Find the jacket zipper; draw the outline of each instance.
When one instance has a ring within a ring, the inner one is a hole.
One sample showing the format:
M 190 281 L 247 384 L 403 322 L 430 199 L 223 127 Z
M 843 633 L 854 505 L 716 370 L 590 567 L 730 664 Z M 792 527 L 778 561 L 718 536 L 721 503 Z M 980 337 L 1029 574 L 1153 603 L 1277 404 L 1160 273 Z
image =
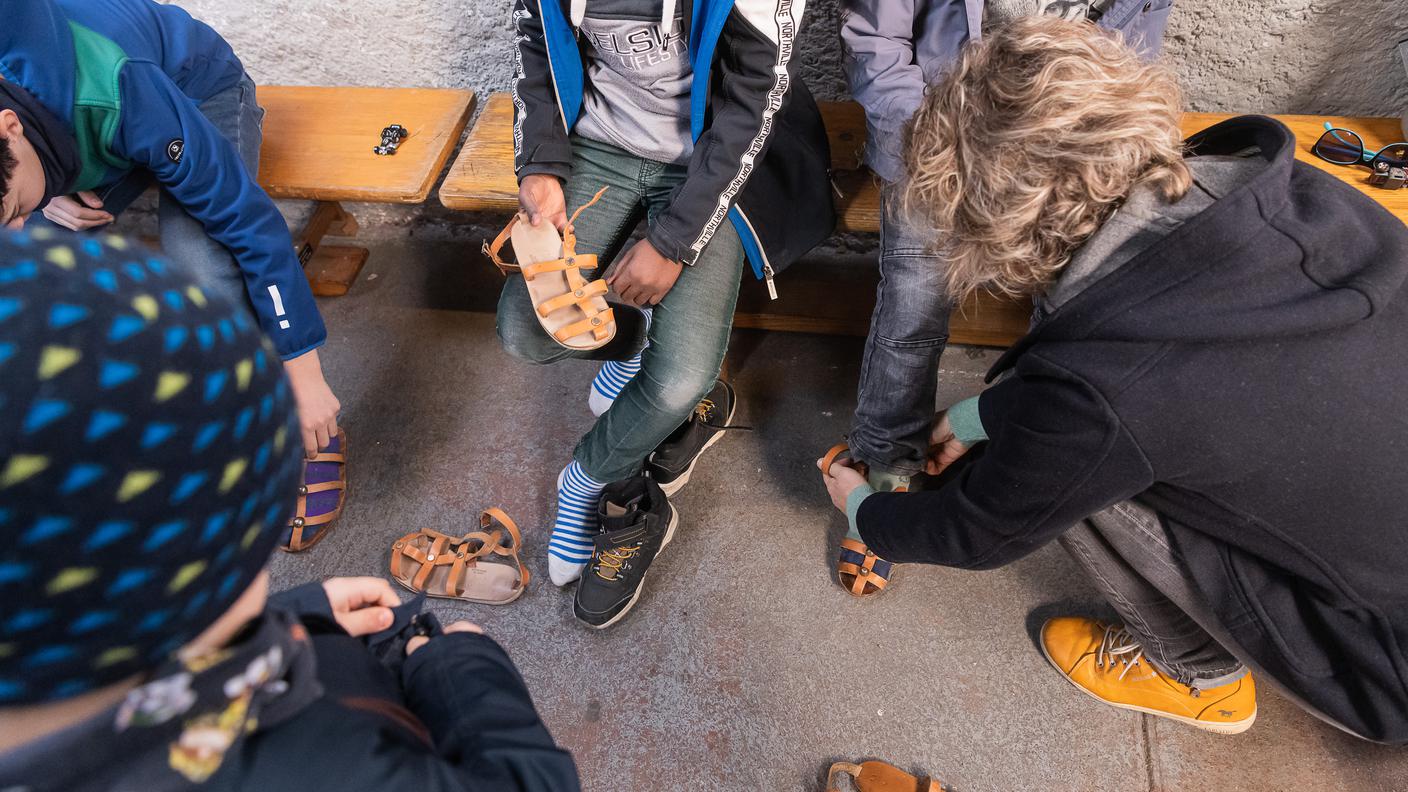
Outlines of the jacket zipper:
M 570 135 L 571 129 L 566 117 L 560 91 L 556 77 L 552 53 L 552 48 L 544 14 L 542 10 L 542 0 L 538 0 L 537 4 L 540 24 L 543 28 L 544 50 L 547 56 L 549 75 L 564 131 Z M 558 0 L 548 0 L 553 3 Z
M 778 292 L 774 279 L 776 273 L 767 259 L 767 255 L 762 243 L 750 221 L 740 206 L 735 204 L 735 208 L 743 219 L 753 237 L 763 261 L 762 270 L 766 287 L 768 291 L 770 299 L 774 301 L 778 299 Z

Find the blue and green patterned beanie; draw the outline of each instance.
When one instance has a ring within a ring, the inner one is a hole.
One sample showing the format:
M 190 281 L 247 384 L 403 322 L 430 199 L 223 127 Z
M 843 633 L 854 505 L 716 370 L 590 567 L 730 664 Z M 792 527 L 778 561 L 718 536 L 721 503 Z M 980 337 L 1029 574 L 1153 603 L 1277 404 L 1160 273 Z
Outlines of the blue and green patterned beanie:
M 39 228 L 31 233 L 0 231 L 0 707 L 47 702 L 78 695 L 154 668 L 224 613 L 264 567 L 295 501 L 301 450 L 293 401 L 278 358 L 245 308 L 206 294 L 185 271 L 116 236 L 84 237 Z

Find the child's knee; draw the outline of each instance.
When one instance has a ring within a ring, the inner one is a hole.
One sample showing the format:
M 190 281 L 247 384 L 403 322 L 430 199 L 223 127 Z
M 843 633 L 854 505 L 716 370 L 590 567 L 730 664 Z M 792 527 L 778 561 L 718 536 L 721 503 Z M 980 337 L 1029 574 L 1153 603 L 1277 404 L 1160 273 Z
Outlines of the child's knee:
M 669 413 L 677 413 L 686 417 L 712 389 L 716 380 L 716 375 L 705 372 L 686 372 L 673 377 L 664 384 L 659 395 L 662 409 Z
M 526 326 L 509 318 L 501 316 L 496 326 L 497 335 L 505 352 L 516 359 L 526 362 L 539 364 L 549 362 L 551 350 L 547 349 L 542 336 L 543 332 L 539 326 Z

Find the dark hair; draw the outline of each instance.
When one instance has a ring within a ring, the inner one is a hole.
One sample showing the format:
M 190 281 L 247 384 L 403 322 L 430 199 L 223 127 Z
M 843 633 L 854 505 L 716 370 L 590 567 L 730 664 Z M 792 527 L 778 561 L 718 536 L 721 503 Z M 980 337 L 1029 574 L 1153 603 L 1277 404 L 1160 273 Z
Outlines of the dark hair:
M 12 153 L 8 138 L 0 137 L 0 200 L 8 194 L 10 187 L 10 180 L 17 165 L 17 161 Z

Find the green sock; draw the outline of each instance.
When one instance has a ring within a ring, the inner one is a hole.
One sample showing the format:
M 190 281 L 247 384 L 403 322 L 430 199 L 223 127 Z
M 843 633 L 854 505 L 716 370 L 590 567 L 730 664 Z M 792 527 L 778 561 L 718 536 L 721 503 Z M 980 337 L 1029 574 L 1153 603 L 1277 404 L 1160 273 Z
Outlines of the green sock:
M 871 469 L 868 474 L 868 482 L 877 492 L 889 492 L 899 490 L 909 491 L 912 476 L 887 472 Z
M 855 519 L 855 512 L 859 506 L 859 502 L 867 495 L 874 492 L 890 492 L 902 489 L 908 491 L 912 477 L 899 474 L 881 471 L 872 468 L 868 474 L 869 493 L 857 494 L 853 504 L 848 504 L 848 517 L 849 527 L 846 537 L 859 542 L 864 542 L 858 531 Z

